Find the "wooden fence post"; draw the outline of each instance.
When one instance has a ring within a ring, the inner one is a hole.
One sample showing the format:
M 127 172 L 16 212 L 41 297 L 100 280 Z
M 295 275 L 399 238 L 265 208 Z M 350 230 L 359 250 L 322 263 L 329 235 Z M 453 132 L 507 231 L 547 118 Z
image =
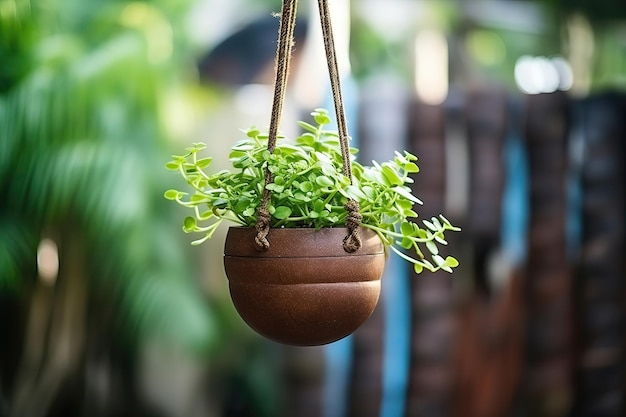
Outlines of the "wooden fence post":
M 625 339 L 624 294 L 626 273 L 624 260 L 625 226 L 626 213 L 624 184 L 625 176 L 624 144 L 626 140 L 626 96 L 612 93 L 588 98 L 580 103 L 578 114 L 583 149 L 580 170 L 582 194 L 581 216 L 582 224 L 582 245 L 579 259 L 576 292 L 579 344 L 579 352 L 576 363 L 577 381 L 575 409 L 583 415 L 622 416 L 625 410 L 624 357 Z
M 469 214 L 461 237 L 471 246 L 473 254 L 473 268 L 468 268 L 470 277 L 460 277 L 473 282 L 472 288 L 462 297 L 458 316 L 458 328 L 457 359 L 455 363 L 455 386 L 454 415 L 460 417 L 501 417 L 510 413 L 518 390 L 523 357 L 522 353 L 523 329 L 523 304 L 520 275 L 516 273 L 510 257 L 504 257 L 501 239 L 503 200 L 505 181 L 520 181 L 521 175 L 508 180 L 504 162 L 504 146 L 509 130 L 509 97 L 504 91 L 496 89 L 484 89 L 468 93 L 464 108 L 466 132 L 469 152 Z M 495 270 L 489 266 L 496 260 L 509 263 L 506 268 Z M 509 187 L 520 185 L 509 183 Z
M 530 210 L 528 244 L 528 257 L 526 265 L 525 284 L 528 326 L 526 372 L 520 406 L 530 415 L 538 417 L 545 416 L 562 416 L 570 409 L 572 398 L 572 331 L 573 317 L 571 272 L 566 257 L 566 233 L 567 199 L 566 182 L 569 99 L 564 91 L 553 93 L 528 96 L 525 126 L 525 134 L 529 171 L 529 196 Z
M 407 416 L 423 416 L 436 417 L 449 415 L 452 409 L 451 398 L 453 386 L 453 373 L 452 364 L 455 323 L 452 308 L 452 276 L 446 272 L 430 273 L 426 272 L 411 278 L 412 315 L 411 320 L 412 333 L 409 383 L 407 402 Z M 418 156 L 421 173 L 416 176 L 414 186 L 417 194 L 425 204 L 419 208 L 422 218 L 429 218 L 443 212 L 445 200 L 446 174 L 445 133 L 445 112 L 443 106 L 434 106 L 416 102 L 410 108 L 409 124 L 410 150 Z

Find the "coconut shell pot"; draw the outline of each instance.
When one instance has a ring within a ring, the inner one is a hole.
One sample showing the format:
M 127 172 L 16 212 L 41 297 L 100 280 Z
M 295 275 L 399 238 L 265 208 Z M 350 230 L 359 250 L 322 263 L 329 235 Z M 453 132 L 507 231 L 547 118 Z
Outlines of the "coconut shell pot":
M 233 304 L 244 321 L 259 334 L 279 343 L 302 346 L 321 345 L 336 341 L 354 332 L 372 313 L 378 301 L 385 258 L 383 243 L 374 231 L 360 227 L 362 247 L 354 253 L 347 253 L 343 248 L 343 239 L 348 233 L 346 228 L 324 228 L 319 230 L 304 228 L 281 228 L 271 229 L 267 237 L 271 247 L 266 251 L 259 251 L 254 240 L 257 231 L 253 228 L 230 227 L 225 241 L 224 264 Z

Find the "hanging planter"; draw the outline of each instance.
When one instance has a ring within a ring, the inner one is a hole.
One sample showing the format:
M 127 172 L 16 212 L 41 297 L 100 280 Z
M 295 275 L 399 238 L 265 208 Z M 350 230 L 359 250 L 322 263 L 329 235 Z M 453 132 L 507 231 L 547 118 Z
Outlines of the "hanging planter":
M 246 137 L 234 145 L 229 156 L 234 171 L 207 172 L 212 160 L 199 154 L 207 146 L 199 142 L 187 149 L 187 154 L 175 157 L 166 167 L 179 173 L 192 189 L 193 194 L 175 190 L 166 190 L 165 197 L 193 210 L 194 215 L 184 219 L 183 230 L 188 233 L 198 232 L 204 235 L 191 244 L 200 244 L 210 238 L 224 220 L 230 220 L 244 227 L 231 227 L 226 238 L 224 264 L 234 305 L 245 322 L 260 334 L 278 342 L 296 345 L 317 345 L 333 342 L 353 332 L 369 317 L 377 302 L 387 248 L 413 264 L 415 272 L 443 270 L 450 272 L 458 263 L 454 257 L 440 256 L 439 247 L 446 244 L 444 232 L 460 230 L 442 216 L 416 223 L 417 214 L 412 207 L 421 203 L 408 186 L 412 182 L 411 175 L 418 172 L 415 155 L 397 152 L 393 160 L 367 167 L 353 159 L 358 150 L 350 148 L 326 0 L 319 0 L 321 17 L 337 117 L 338 132 L 324 128 L 332 122 L 325 110 L 317 109 L 312 113 L 313 123 L 298 122 L 304 133 L 292 142 L 279 139 L 278 129 L 286 83 L 295 19 L 295 0 L 284 0 L 281 18 L 274 102 L 268 135 L 252 127 L 246 133 Z
M 268 251 L 258 251 L 254 242 L 256 230 L 252 228 L 231 227 L 226 238 L 224 254 L 224 265 L 229 281 L 230 294 L 235 307 L 245 322 L 254 330 L 272 340 L 293 345 L 316 345 L 333 342 L 352 333 L 370 316 L 378 301 L 381 285 L 380 280 L 385 263 L 383 244 L 375 232 L 364 228 L 360 230 L 362 245 L 358 251 L 347 253 L 342 249 L 342 241 L 347 232 L 347 228 L 289 228 L 271 229 L 268 237 L 272 243 Z

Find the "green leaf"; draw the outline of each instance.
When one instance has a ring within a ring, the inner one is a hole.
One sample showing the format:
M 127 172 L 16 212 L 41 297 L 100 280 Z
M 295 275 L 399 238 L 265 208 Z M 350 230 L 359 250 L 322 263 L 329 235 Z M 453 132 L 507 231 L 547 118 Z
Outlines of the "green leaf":
M 313 205 L 313 209 L 318 212 L 320 212 L 325 209 L 325 204 L 323 200 L 317 200 Z
M 302 148 L 285 143 L 278 145 L 275 150 L 275 152 L 278 152 L 285 155 L 291 155 L 302 152 Z
M 205 158 L 197 160 L 196 165 L 199 168 L 204 168 L 208 167 L 211 163 L 213 159 L 212 157 L 209 157 Z
M 322 151 L 315 151 L 314 154 L 317 160 L 321 163 L 323 167 L 326 167 L 331 168 L 332 172 L 335 172 L 336 168 L 332 160 L 327 154 Z
M 438 234 L 434 235 L 434 239 L 439 243 L 443 245 L 447 245 L 447 241 L 443 238 L 443 233 L 436 233 Z
M 174 171 L 178 170 L 181 164 L 177 161 L 171 161 L 166 164 L 166 168 L 169 170 L 173 170 Z
M 207 240 L 203 238 L 201 239 L 195 240 L 191 242 L 191 245 L 194 246 L 198 246 L 205 242 Z
M 164 197 L 169 200 L 173 201 L 177 199 L 181 193 L 178 191 L 173 189 L 169 189 L 164 193 Z
M 331 123 L 331 120 L 329 116 L 328 117 L 328 112 L 324 109 L 316 109 L 312 114 L 314 118 L 315 121 L 320 125 L 326 125 Z
M 195 230 L 197 226 L 197 222 L 195 218 L 190 216 L 189 216 L 184 219 L 183 225 L 183 229 L 185 233 L 189 233 L 194 231 Z
M 299 184 L 299 189 L 303 192 L 311 192 L 313 189 L 313 184 L 309 181 L 305 181 Z
M 415 263 L 414 266 L 414 270 L 416 274 L 418 274 L 422 273 L 424 268 L 422 264 L 420 263 Z
M 443 265 L 444 265 L 445 261 L 440 255 L 436 255 L 435 253 L 432 258 L 435 262 L 435 264 L 439 267 Z
M 260 131 L 259 130 L 255 128 L 252 128 L 247 130 L 246 135 L 251 138 L 256 138 L 260 133 Z
M 404 209 L 403 211 L 403 215 L 408 218 L 416 218 L 418 217 L 418 213 L 411 209 Z
M 420 200 L 415 196 L 413 195 L 408 187 L 401 186 L 397 186 L 392 188 L 392 190 L 401 196 L 417 204 L 423 204 L 421 200 Z
M 195 194 L 190 197 L 190 202 L 195 203 L 205 202 L 208 201 L 207 197 L 201 194 Z
M 302 121 L 298 121 L 298 125 L 303 129 L 307 131 L 315 134 L 317 132 L 317 128 L 314 126 L 306 122 Z
M 306 202 L 312 201 L 311 200 L 309 197 L 302 193 L 295 193 L 294 196 L 295 199 L 299 201 Z
M 369 200 L 371 200 L 375 199 L 376 195 L 376 192 L 374 188 L 370 186 L 362 186 L 362 189 L 363 191 L 366 195 Z
M 411 162 L 404 165 L 403 164 L 403 169 L 408 173 L 418 173 L 420 170 L 417 164 Z
M 438 246 L 432 241 L 427 241 L 426 244 L 427 249 L 434 255 L 436 255 L 439 253 Z
M 414 231 L 414 226 L 412 223 L 408 222 L 403 222 L 400 229 L 402 234 L 405 236 L 409 236 L 413 235 Z
M 404 151 L 404 157 L 409 161 L 416 161 L 418 160 L 417 156 L 414 155 L 406 151 Z
M 447 218 L 440 214 L 439 217 L 444 224 L 450 226 L 451 226 L 451 224 L 449 220 Z
M 229 154 L 229 160 L 237 160 L 244 157 L 248 157 L 248 156 L 247 152 L 240 150 L 231 150 L 231 151 Z
M 427 220 L 422 220 L 423 224 L 431 230 L 436 232 L 438 229 L 434 224 Z
M 367 196 L 359 187 L 350 185 L 346 189 L 347 196 L 357 201 L 362 201 L 367 199 Z
M 401 154 L 397 151 L 394 152 L 395 156 L 394 161 L 399 165 L 403 165 L 408 163 L 409 161 Z
M 243 213 L 244 211 L 248 209 L 252 209 L 254 214 L 255 206 L 250 198 L 240 197 L 234 205 L 234 211 L 239 213 Z
M 206 144 L 204 142 L 196 142 L 192 144 L 194 151 L 199 151 L 207 148 Z
M 334 186 L 334 182 L 329 178 L 326 176 L 318 176 L 315 180 L 318 185 L 322 187 L 330 187 Z
M 445 259 L 445 265 L 450 266 L 448 267 L 454 268 L 458 266 L 459 264 L 458 260 L 455 258 L 451 256 L 447 256 Z
M 383 164 L 382 169 L 383 174 L 389 182 L 393 185 L 402 185 L 403 183 L 402 179 L 401 178 L 396 172 L 396 171 L 389 166 L 388 165 L 384 165 Z
M 265 188 L 271 191 L 274 191 L 279 193 L 284 191 L 284 186 L 275 184 L 276 183 L 269 183 L 271 184 L 267 184 Z
M 439 217 L 443 222 L 446 228 L 452 231 L 461 231 L 461 228 L 453 226 L 449 220 L 442 215 L 440 213 Z
M 413 244 L 413 242 L 410 238 L 406 237 L 400 241 L 400 246 L 407 250 L 412 248 Z
M 284 206 L 277 206 L 273 215 L 274 217 L 280 220 L 286 219 L 287 218 L 291 215 L 292 211 L 290 207 Z

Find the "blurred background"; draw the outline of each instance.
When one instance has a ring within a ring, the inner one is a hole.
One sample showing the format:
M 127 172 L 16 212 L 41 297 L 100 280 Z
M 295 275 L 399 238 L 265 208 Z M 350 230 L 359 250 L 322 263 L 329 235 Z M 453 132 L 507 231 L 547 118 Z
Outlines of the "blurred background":
M 449 239 L 449 249 L 462 263 L 455 273 L 413 275 L 396 257 L 389 258 L 378 310 L 353 336 L 325 347 L 291 348 L 266 341 L 245 326 L 232 307 L 222 266 L 223 233 L 198 248 L 180 231 L 184 212 L 163 198 L 163 191 L 182 185 L 164 166 L 170 156 L 196 140 L 207 142 L 217 169 L 227 167 L 228 148 L 241 137 L 238 129 L 269 124 L 279 0 L 0 0 L 0 416 L 232 416 L 466 416 L 626 416 L 626 395 L 624 143 L 626 136 L 626 4 L 621 0 L 472 0 L 332 0 L 331 4 L 350 130 L 362 163 L 391 159 L 395 149 L 413 151 L 421 159 L 414 192 L 425 202 L 418 210 L 423 218 L 442 213 L 464 230 Z M 332 107 L 314 1 L 300 1 L 292 72 L 282 130 L 296 135 L 296 122 L 318 106 Z

